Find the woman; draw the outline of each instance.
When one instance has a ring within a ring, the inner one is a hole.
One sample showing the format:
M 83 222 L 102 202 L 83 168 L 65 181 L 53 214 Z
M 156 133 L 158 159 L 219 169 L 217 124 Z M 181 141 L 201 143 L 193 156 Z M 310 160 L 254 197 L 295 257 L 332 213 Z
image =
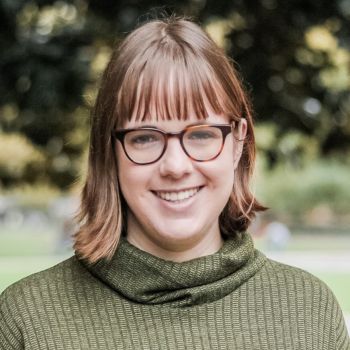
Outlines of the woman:
M 172 18 L 168 20 L 150 22 L 133 31 L 114 52 L 104 75 L 93 114 L 88 174 L 83 191 L 79 219 L 81 226 L 75 237 L 75 256 L 47 270 L 31 276 L 9 287 L 1 296 L 0 349 L 308 349 L 349 349 L 350 345 L 341 310 L 331 291 L 315 277 L 304 271 L 269 260 L 253 247 L 252 240 L 246 230 L 255 213 L 264 209 L 255 199 L 248 186 L 254 163 L 254 135 L 250 106 L 237 74 L 226 56 L 198 26 L 187 20 Z

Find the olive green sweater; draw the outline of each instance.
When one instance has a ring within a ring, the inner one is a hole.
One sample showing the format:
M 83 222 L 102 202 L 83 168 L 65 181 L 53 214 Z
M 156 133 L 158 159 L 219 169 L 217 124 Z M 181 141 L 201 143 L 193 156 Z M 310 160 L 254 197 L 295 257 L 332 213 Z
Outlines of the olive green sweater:
M 0 297 L 0 349 L 51 349 L 153 349 L 264 349 L 268 350 L 301 349 L 309 350 L 338 349 L 350 349 L 350 344 L 342 313 L 337 302 L 328 287 L 314 276 L 302 270 L 269 260 L 254 248 L 251 238 L 247 233 L 240 238 L 228 239 L 217 253 L 182 263 L 177 263 L 163 260 L 138 249 L 122 239 L 111 262 L 101 261 L 92 267 L 75 256 L 47 270 L 28 277 L 7 288 Z

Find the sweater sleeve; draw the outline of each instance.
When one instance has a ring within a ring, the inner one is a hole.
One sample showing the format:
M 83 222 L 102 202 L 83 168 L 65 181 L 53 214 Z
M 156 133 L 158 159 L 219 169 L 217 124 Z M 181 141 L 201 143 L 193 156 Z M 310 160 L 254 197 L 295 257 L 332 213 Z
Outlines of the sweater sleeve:
M 24 349 L 23 339 L 22 334 L 20 328 L 20 315 L 18 311 L 16 311 L 17 307 L 16 306 L 15 300 L 12 300 L 10 288 L 9 288 L 0 295 L 0 349 L 19 350 Z
M 336 345 L 336 350 L 350 350 L 350 340 L 347 329 L 343 314 L 339 305 L 337 301 L 335 300 L 336 307 L 335 308 L 335 323 Z

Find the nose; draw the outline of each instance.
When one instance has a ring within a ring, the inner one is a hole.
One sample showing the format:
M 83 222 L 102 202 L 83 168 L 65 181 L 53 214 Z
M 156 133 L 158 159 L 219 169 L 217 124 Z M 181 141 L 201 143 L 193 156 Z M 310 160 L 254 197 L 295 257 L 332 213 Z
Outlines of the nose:
M 167 148 L 165 152 L 160 161 L 160 174 L 163 176 L 169 176 L 175 179 L 179 179 L 185 175 L 190 173 L 193 169 L 193 165 L 192 161 L 185 153 L 180 144 L 180 140 L 174 137 L 168 138 Z

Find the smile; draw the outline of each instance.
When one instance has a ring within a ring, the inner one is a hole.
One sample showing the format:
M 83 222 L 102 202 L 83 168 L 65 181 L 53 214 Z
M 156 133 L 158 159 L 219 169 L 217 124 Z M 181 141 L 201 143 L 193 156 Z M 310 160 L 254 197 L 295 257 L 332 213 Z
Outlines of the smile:
M 172 202 L 182 201 L 188 199 L 192 197 L 199 191 L 201 187 L 198 187 L 194 188 L 181 191 L 174 191 L 170 192 L 166 191 L 155 191 L 154 193 L 160 198 L 167 201 Z

